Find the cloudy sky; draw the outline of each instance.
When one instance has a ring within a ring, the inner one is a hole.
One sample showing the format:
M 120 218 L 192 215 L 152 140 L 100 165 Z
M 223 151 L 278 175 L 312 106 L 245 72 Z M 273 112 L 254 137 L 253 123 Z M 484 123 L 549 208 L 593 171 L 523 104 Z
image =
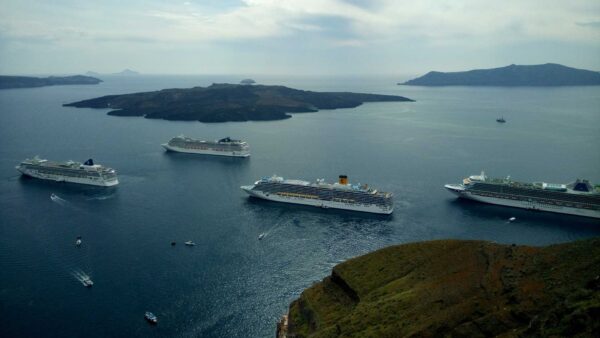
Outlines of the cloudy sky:
M 234 74 L 311 75 L 420 74 L 431 70 L 452 71 L 520 64 L 559 63 L 578 68 L 600 70 L 600 0 L 493 0 L 206 0 L 170 1 L 110 0 L 96 1 L 74 0 L 37 1 L 27 0 L 0 0 L 0 74 L 61 74 L 82 73 L 90 70 L 103 73 L 115 72 L 128 68 L 149 74 Z

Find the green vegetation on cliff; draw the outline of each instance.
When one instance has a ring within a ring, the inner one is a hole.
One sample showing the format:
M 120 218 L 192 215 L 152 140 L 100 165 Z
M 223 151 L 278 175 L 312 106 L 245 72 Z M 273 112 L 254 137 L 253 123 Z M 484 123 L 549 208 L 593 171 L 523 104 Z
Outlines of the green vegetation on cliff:
M 299 299 L 290 305 L 287 337 L 473 337 L 600 336 L 600 238 L 544 247 L 512 246 L 477 241 L 444 240 L 393 246 L 347 261 L 333 268 L 331 275 L 303 292 Z
M 196 87 L 188 89 L 167 89 L 159 91 L 107 96 L 66 104 L 64 106 L 95 108 L 107 108 L 114 109 L 107 114 L 119 116 L 143 116 L 147 118 L 190 121 L 197 120 L 203 122 L 216 122 L 262 120 L 277 120 L 291 117 L 288 113 L 315 112 L 321 109 L 352 108 L 360 105 L 365 102 L 392 101 L 413 101 L 404 97 L 399 96 L 337 92 L 317 92 L 298 90 L 282 86 L 214 84 L 208 87 Z
M 20 76 L 0 76 L 0 89 L 19 88 L 28 88 L 58 85 L 64 85 L 97 84 L 103 81 L 102 80 L 88 76 L 77 75 L 73 76 L 60 77 L 52 76 L 44 78 Z

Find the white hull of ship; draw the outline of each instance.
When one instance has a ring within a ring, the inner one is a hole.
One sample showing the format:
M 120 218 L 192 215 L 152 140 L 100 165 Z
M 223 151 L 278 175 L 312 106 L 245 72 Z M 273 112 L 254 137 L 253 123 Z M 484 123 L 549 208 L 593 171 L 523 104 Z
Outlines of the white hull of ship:
M 190 149 L 170 146 L 169 144 L 161 144 L 166 150 L 176 152 L 195 154 L 213 155 L 217 156 L 240 157 L 249 157 L 250 155 L 249 151 L 219 151 L 207 149 Z
M 253 186 L 242 186 L 241 189 L 248 193 L 251 196 L 272 201 L 294 204 L 308 205 L 328 209 L 328 208 L 364 212 L 390 215 L 393 211 L 393 207 L 385 208 L 375 205 L 354 204 L 332 201 L 328 201 L 291 196 L 283 196 L 276 193 L 265 193 L 261 191 L 252 190 Z
M 480 202 L 504 206 L 513 207 L 531 210 L 551 212 L 565 214 L 588 217 L 595 218 L 600 218 L 600 211 L 562 206 L 552 205 L 538 202 L 534 200 L 528 201 L 512 200 L 474 194 L 465 189 L 459 185 L 449 185 L 444 186 L 450 191 L 460 197 L 473 200 Z
M 91 177 L 87 178 L 77 177 L 71 177 L 58 175 L 39 173 L 37 170 L 18 167 L 16 169 L 24 175 L 40 179 L 53 181 L 60 182 L 65 182 L 90 185 L 106 187 L 114 186 L 119 183 L 117 178 L 106 180 L 100 177 Z

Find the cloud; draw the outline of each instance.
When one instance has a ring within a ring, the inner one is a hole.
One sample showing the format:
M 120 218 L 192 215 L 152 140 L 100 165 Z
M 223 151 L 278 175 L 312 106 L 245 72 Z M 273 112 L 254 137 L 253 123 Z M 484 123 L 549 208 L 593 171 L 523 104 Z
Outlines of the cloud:
M 347 45 L 347 41 L 356 46 L 416 39 L 436 44 L 445 44 L 464 41 L 468 39 L 502 41 L 527 39 L 586 40 L 598 38 L 598 31 L 588 29 L 598 27 L 597 13 L 600 13 L 600 4 L 589 0 L 573 0 L 568 2 L 553 0 L 547 2 L 507 0 L 500 2 L 474 0 L 450 1 L 428 0 L 413 1 L 391 0 L 243 0 L 239 1 L 182 2 L 174 4 L 151 1 L 149 5 L 112 8 L 100 5 L 75 6 L 67 1 L 63 8 L 45 9 L 60 12 L 62 16 L 52 16 L 30 7 L 23 6 L 21 15 L 0 15 L 0 19 L 8 24 L 9 30 L 3 35 L 61 41 L 72 39 L 110 40 L 106 37 L 126 34 L 131 41 L 200 41 L 216 42 L 227 40 L 266 39 L 276 37 L 303 38 L 303 34 L 328 33 L 328 41 L 335 41 L 332 35 L 339 35 L 338 45 Z M 346 23 L 342 26 L 332 26 L 341 20 Z

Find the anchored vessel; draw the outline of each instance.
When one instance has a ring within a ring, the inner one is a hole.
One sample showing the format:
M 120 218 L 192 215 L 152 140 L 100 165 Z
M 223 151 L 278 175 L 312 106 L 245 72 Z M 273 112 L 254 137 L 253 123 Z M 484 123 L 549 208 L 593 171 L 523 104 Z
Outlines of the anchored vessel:
M 378 191 L 367 186 L 358 184 L 354 185 L 349 184 L 346 175 L 339 175 L 339 182 L 331 184 L 325 183 L 323 179 L 317 179 L 315 183 L 299 180 L 282 179 L 282 177 L 274 176 L 255 181 L 254 185 L 244 186 L 240 188 L 252 196 L 273 201 L 307 205 L 325 208 L 331 208 L 383 214 L 391 214 L 393 211 L 393 194 L 391 193 Z
M 49 161 L 45 159 L 41 159 L 36 156 L 32 159 L 26 159 L 15 168 L 24 175 L 36 178 L 61 182 L 67 182 L 91 185 L 100 186 L 113 186 L 118 184 L 118 180 L 116 172 L 114 169 L 95 164 L 91 158 L 84 163 L 74 162 L 75 161 L 59 162 Z
M 162 144 L 163 147 L 169 151 L 189 153 L 214 155 L 238 157 L 246 157 L 250 156 L 249 147 L 245 141 L 235 140 L 228 137 L 214 141 L 207 141 L 194 139 L 181 135 L 171 139 L 168 143 Z
M 508 177 L 504 179 L 496 179 L 488 178 L 483 171 L 480 175 L 474 175 L 464 179 L 462 184 L 446 184 L 445 188 L 461 197 L 481 202 L 513 207 L 597 218 L 600 218 L 600 190 L 598 186 L 594 187 L 586 180 L 578 179 L 574 182 L 569 184 L 556 184 L 539 182 L 529 183 L 515 182 Z

